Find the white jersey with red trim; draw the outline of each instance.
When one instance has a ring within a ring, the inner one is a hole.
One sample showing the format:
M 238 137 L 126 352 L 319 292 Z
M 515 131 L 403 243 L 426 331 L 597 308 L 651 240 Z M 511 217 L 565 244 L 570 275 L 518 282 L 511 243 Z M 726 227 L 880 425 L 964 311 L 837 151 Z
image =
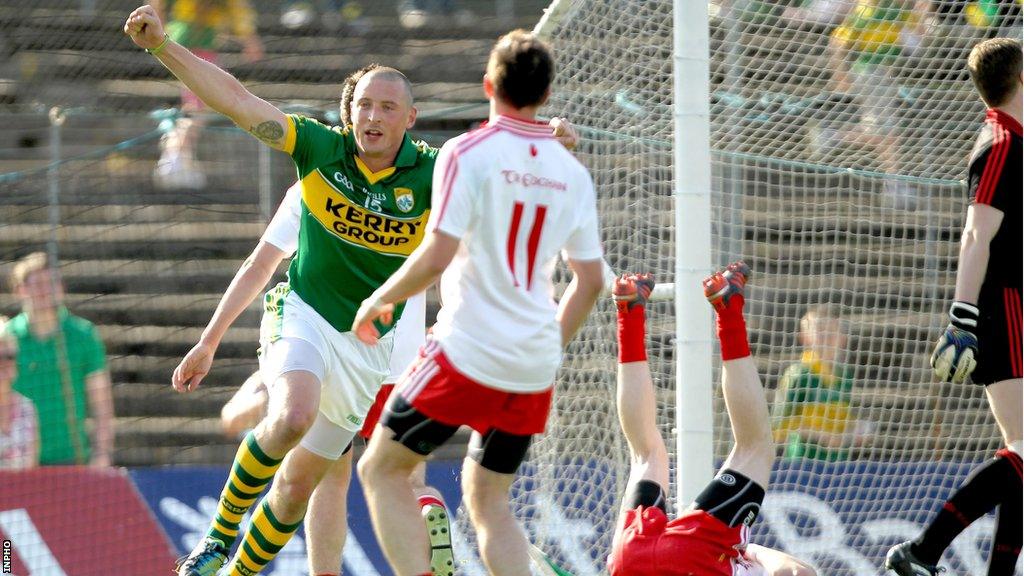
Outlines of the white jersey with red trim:
M 602 259 L 594 187 L 588 171 L 552 135 L 548 125 L 500 116 L 488 125 L 447 142 L 440 151 L 434 173 L 433 207 L 428 228 L 462 239 L 457 255 L 442 276 L 440 285 L 442 305 L 433 334 L 456 369 L 485 386 L 513 392 L 538 392 L 551 386 L 561 361 L 561 331 L 557 321 L 552 276 L 559 251 L 565 258 L 584 261 Z

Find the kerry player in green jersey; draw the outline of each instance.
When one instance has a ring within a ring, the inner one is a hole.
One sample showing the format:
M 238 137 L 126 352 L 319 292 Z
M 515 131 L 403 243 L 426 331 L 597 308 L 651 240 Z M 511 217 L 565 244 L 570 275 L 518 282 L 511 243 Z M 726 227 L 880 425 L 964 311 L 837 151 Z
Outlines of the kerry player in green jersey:
M 235 78 L 165 38 L 161 22 L 150 6 L 134 10 L 124 27 L 135 43 L 155 56 L 211 108 L 221 112 L 269 146 L 288 152 L 296 162 L 301 189 L 300 226 L 296 255 L 291 263 L 288 282 L 269 293 L 261 338 L 261 368 L 270 385 L 269 416 L 241 443 L 211 530 L 183 566 L 180 574 L 214 574 L 238 535 L 239 521 L 271 478 L 277 477 L 269 494 L 254 511 L 252 522 L 233 564 L 231 574 L 256 574 L 283 547 L 302 521 L 310 494 L 358 429 L 380 383 L 387 374 L 393 333 L 385 330 L 377 348 L 360 345 L 348 331 L 358 304 L 396 270 L 420 241 L 430 208 L 430 182 L 436 150 L 414 142 L 404 133 L 416 120 L 408 81 L 398 70 L 379 68 L 364 76 L 355 88 L 351 104 L 352 126 L 329 128 L 309 118 L 289 116 L 247 91 Z M 217 345 L 233 320 L 255 297 L 284 253 L 268 242 L 261 242 L 236 276 L 200 340 L 175 371 L 172 382 L 179 392 L 194 390 L 209 370 Z
M 301 219 L 297 250 L 290 266 L 288 282 L 267 294 L 268 310 L 261 331 L 261 369 L 270 386 L 270 409 L 264 421 L 242 442 L 220 500 L 213 526 L 188 565 L 181 568 L 184 574 L 214 574 L 237 537 L 240 519 L 273 477 L 273 488 L 254 510 L 251 524 L 231 565 L 231 574 L 257 574 L 287 542 L 303 520 L 309 498 L 319 481 L 342 454 L 359 428 L 389 367 L 392 333 L 383 334 L 379 351 L 359 343 L 348 330 L 359 302 L 387 279 L 419 242 L 430 207 L 430 183 L 436 150 L 414 143 L 405 133 L 416 117 L 408 81 L 396 70 L 382 68 L 364 77 L 353 98 L 351 127 L 331 128 L 305 117 L 289 116 L 246 90 L 237 80 L 168 39 L 152 7 L 141 7 L 130 16 L 124 29 L 140 47 L 146 48 L 212 109 L 224 114 L 265 143 L 293 156 L 301 186 Z M 230 324 L 263 287 L 259 282 L 283 256 L 281 249 L 262 241 L 233 281 L 200 340 L 175 370 L 172 381 L 177 391 L 193 391 L 208 372 L 217 346 Z

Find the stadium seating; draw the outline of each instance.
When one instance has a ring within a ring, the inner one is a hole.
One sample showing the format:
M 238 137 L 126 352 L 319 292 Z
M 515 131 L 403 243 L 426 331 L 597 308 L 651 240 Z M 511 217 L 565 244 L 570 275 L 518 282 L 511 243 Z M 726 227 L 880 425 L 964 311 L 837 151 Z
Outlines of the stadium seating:
M 198 154 L 212 183 L 204 190 L 185 193 L 154 190 L 149 175 L 156 157 L 155 140 L 95 158 L 66 163 L 60 172 L 61 212 L 57 236 L 70 309 L 97 323 L 106 343 L 114 387 L 117 419 L 117 465 L 227 463 L 237 443 L 219 433 L 219 407 L 254 369 L 259 309 L 257 302 L 238 321 L 221 346 L 215 368 L 199 392 L 187 397 L 175 394 L 168 385 L 171 370 L 195 341 L 240 262 L 250 252 L 263 227 L 255 165 L 257 144 L 221 124 L 210 127 Z M 145 113 L 176 104 L 179 88 L 158 64 L 115 31 L 135 2 L 107 2 L 95 16 L 68 15 L 76 25 L 50 24 L 44 16 L 57 13 L 66 2 L 38 0 L 31 11 L 0 7 L 0 30 L 18 30 L 17 37 L 0 38 L 0 102 L 27 111 L 10 118 L 0 136 L 0 174 L 44 166 L 50 157 L 50 130 L 45 115 L 30 111 L 34 102 L 119 111 L 116 116 L 71 115 L 62 130 L 62 157 L 77 156 L 139 136 L 156 125 Z M 828 246 L 854 231 L 863 235 L 864 212 L 823 207 L 819 217 L 794 219 L 787 212 L 785 183 L 765 183 L 762 194 L 751 195 L 739 213 L 754 236 L 738 239 L 758 277 L 755 285 L 769 309 L 758 314 L 768 325 L 752 324 L 754 346 L 793 338 L 795 321 L 774 321 L 773 316 L 799 318 L 789 292 L 818 284 L 832 275 L 848 276 L 847 286 L 886 284 L 888 298 L 872 304 L 876 312 L 869 318 L 850 319 L 853 360 L 864 397 L 892 401 L 895 395 L 870 395 L 874 387 L 900 381 L 899 373 L 911 367 L 893 365 L 882 351 L 858 347 L 866 335 L 897 329 L 920 341 L 931 340 L 930 327 L 906 307 L 907 297 L 927 291 L 948 299 L 954 279 L 950 273 L 935 274 L 936 262 L 947 272 L 956 255 L 960 209 L 900 210 L 874 231 L 868 250 L 884 253 L 896 245 L 911 250 L 926 227 L 941 221 L 951 237 L 941 254 L 921 253 L 900 282 L 877 278 L 877 261 L 830 260 Z M 412 79 L 422 116 L 415 131 L 437 144 L 487 114 L 478 85 L 489 43 L 511 24 L 495 18 L 493 0 L 463 0 L 460 4 L 481 16 L 470 27 L 448 26 L 408 31 L 396 22 L 393 2 L 366 2 L 363 28 L 340 33 L 317 25 L 297 31 L 282 27 L 269 0 L 259 26 L 269 56 L 261 64 L 242 64 L 237 53 L 228 52 L 222 61 L 260 95 L 277 102 L 318 106 L 338 98 L 338 84 L 352 68 L 373 61 L 398 66 Z M 50 235 L 46 173 L 32 173 L 14 184 L 14 193 L 0 198 L 0 221 L 7 223 L 0 238 L 0 253 L 4 262 L 45 244 Z M 814 95 L 787 93 L 785 78 L 805 67 L 820 66 L 821 50 L 793 32 L 760 38 L 758 50 L 798 56 L 776 59 L 785 69 L 768 71 L 735 97 L 773 103 L 772 93 L 804 103 Z M 546 1 L 516 0 L 516 26 L 532 27 Z M 281 193 L 293 176 L 287 159 L 274 154 L 273 193 Z M 878 211 L 876 190 L 849 190 Z M 600 209 L 629 216 L 628 206 L 611 198 Z M 652 338 L 670 339 L 673 327 L 653 322 Z M 933 411 L 919 410 L 923 420 L 900 426 L 934 427 Z M 0 312 L 15 313 L 16 301 L 7 293 L 0 295 Z M 727 75 L 722 62 L 714 62 L 713 81 L 720 84 Z M 665 210 L 665 222 L 652 222 L 670 238 L 671 210 Z M 722 89 L 713 105 L 729 105 L 730 92 Z M 901 392 L 898 402 L 921 402 Z M 900 437 L 896 434 L 878 434 L 879 442 Z M 820 102 L 838 106 L 844 101 L 826 98 Z M 767 373 L 770 389 L 779 374 Z M 963 432 L 964 443 L 977 435 Z

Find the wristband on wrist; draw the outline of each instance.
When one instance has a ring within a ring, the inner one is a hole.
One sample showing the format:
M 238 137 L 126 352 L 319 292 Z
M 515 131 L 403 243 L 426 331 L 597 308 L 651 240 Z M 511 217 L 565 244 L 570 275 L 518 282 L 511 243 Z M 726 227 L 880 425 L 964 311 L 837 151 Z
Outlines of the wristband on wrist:
M 965 330 L 972 331 L 976 329 L 979 316 L 979 309 L 974 305 L 966 302 L 958 301 L 954 301 L 949 310 L 950 321 L 953 326 Z
M 153 48 L 144 50 L 150 54 L 155 56 L 160 54 L 165 48 L 169 40 L 169 35 L 165 33 L 163 40 L 160 44 Z

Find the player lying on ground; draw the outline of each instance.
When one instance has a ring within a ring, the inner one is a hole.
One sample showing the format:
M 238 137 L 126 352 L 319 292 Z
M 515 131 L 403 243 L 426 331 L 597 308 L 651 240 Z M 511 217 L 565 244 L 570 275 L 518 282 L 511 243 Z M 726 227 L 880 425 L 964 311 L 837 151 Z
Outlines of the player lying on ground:
M 717 313 L 717 331 L 722 353 L 722 388 L 736 444 L 714 479 L 685 511 L 672 520 L 667 516 L 666 489 L 669 484 L 669 461 L 666 447 L 656 423 L 656 400 L 645 349 L 645 304 L 655 283 L 650 275 L 626 275 L 616 281 L 619 360 L 617 383 L 617 403 L 620 422 L 630 449 L 631 470 L 607 564 L 611 576 L 814 576 L 816 571 L 796 558 L 779 551 L 747 543 L 748 527 L 757 517 L 768 483 L 775 455 L 766 399 L 754 359 L 750 355 L 743 309 L 743 293 L 750 269 L 740 261 L 704 280 L 704 292 Z

